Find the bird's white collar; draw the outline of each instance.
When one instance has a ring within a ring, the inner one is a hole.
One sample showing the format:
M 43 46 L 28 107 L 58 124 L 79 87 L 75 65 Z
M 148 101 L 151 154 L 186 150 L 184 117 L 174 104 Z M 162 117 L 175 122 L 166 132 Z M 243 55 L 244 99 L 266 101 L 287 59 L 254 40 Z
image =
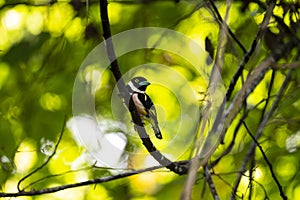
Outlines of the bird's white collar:
M 141 93 L 145 93 L 145 91 L 142 91 L 135 87 L 131 81 L 128 83 L 128 84 L 131 89 L 135 92 Z

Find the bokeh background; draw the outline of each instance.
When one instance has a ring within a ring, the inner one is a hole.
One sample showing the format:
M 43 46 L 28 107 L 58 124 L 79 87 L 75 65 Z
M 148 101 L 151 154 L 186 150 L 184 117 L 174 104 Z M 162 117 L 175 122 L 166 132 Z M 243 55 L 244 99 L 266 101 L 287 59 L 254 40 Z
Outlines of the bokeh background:
M 17 192 L 18 181 L 27 174 L 43 164 L 52 155 L 61 133 L 65 117 L 68 121 L 73 117 L 72 106 L 73 87 L 81 64 L 93 49 L 103 41 L 98 1 L 60 0 L 56 1 L 36 0 L 0 0 L 0 178 L 1 192 Z M 94 92 L 95 110 L 103 132 L 120 133 L 126 144 L 120 156 L 125 152 L 133 152 L 144 157 L 129 156 L 120 167 L 108 168 L 92 166 L 95 159 L 86 147 L 80 143 L 71 130 L 66 127 L 55 153 L 47 165 L 21 183 L 21 188 L 37 190 L 43 188 L 72 183 L 114 174 L 129 169 L 138 169 L 156 164 L 147 154 L 132 126 L 128 113 L 124 112 L 117 114 L 112 111 L 118 96 L 115 90 L 115 81 L 109 70 L 102 74 L 101 81 L 94 86 L 92 80 L 97 76 L 90 67 L 81 78 L 90 85 Z M 299 45 L 279 57 L 278 64 L 282 69 L 269 71 L 255 90 L 246 100 L 244 109 L 250 111 L 245 121 L 252 132 L 257 131 L 261 118 L 274 100 L 288 71 L 287 63 L 292 63 L 295 68 L 286 91 L 281 99 L 276 111 L 268 123 L 259 142 L 272 165 L 276 175 L 289 199 L 297 199 L 300 195 L 299 155 L 300 138 L 299 125 L 300 98 L 299 71 Z M 111 0 L 108 6 L 112 35 L 131 29 L 151 26 L 171 29 L 179 32 L 192 39 L 207 52 L 206 59 L 202 58 L 204 68 L 213 65 L 210 61 L 216 53 L 219 40 L 220 29 L 217 15 L 205 1 L 189 1 L 155 0 L 151 1 Z M 173 139 L 173 129 L 176 129 L 178 117 L 181 113 L 180 106 L 174 94 L 156 80 L 165 77 L 167 73 L 156 74 L 149 68 L 136 72 L 132 70 L 147 63 L 158 63 L 181 75 L 188 83 L 193 92 L 194 99 L 189 99 L 201 113 L 210 96 L 206 92 L 207 82 L 181 57 L 165 51 L 153 49 L 143 49 L 128 53 L 118 58 L 121 70 L 128 80 L 134 74 L 143 75 L 155 82 L 146 90 L 158 107 L 159 120 L 163 123 L 164 141 L 155 141 L 155 145 L 164 148 L 170 158 L 177 160 L 190 158 L 194 147 L 192 142 L 185 142 L 183 146 L 171 146 L 173 151 L 168 151 L 167 143 Z M 239 171 L 252 139 L 245 128 L 240 128 L 236 134 L 235 128 L 241 116 L 239 114 L 227 131 L 224 145 L 220 145 L 209 161 L 214 161 L 227 149 L 230 143 L 234 141 L 232 149 L 213 168 L 213 179 L 221 199 L 229 199 L 238 173 L 243 173 L 243 177 L 239 185 L 236 198 L 268 199 L 280 199 L 279 191 L 260 152 L 256 151 L 244 172 Z M 179 198 L 186 177 L 177 175 L 164 169 L 153 172 L 149 172 L 107 183 L 75 188 L 45 195 L 30 197 L 20 197 L 20 199 L 160 199 Z M 297 1 L 278 1 L 265 34 L 243 71 L 244 77 L 266 57 L 284 45 L 299 43 L 300 36 L 299 5 Z M 234 1 L 231 6 L 227 23 L 231 30 L 246 49 L 250 48 L 269 4 L 264 1 Z M 231 79 L 245 53 L 230 36 L 225 49 L 222 66 L 220 71 L 224 87 L 228 87 Z M 193 198 L 213 199 L 200 169 L 193 192 Z M 224 17 L 227 5 L 225 1 L 215 1 L 219 13 Z M 181 134 L 179 140 L 192 140 L 197 134 L 196 128 L 194 134 Z M 232 94 L 238 93 L 243 81 L 241 77 Z M 195 125 L 195 120 L 187 121 L 183 125 L 188 128 Z M 183 149 L 179 156 L 175 151 L 177 147 Z M 86 102 L 87 106 L 93 102 Z

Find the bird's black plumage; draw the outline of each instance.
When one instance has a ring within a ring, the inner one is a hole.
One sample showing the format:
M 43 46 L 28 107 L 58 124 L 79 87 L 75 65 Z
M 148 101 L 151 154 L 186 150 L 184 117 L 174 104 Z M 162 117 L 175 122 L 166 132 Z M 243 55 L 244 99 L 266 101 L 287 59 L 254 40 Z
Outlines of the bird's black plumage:
M 151 84 L 143 77 L 135 77 L 128 83 L 127 87 L 129 91 L 131 96 L 129 102 L 129 108 L 131 111 L 134 110 L 134 105 L 142 118 L 144 120 L 149 121 L 153 129 L 155 134 L 158 139 L 162 139 L 162 135 L 158 125 L 156 110 L 151 99 L 145 92 L 147 86 Z

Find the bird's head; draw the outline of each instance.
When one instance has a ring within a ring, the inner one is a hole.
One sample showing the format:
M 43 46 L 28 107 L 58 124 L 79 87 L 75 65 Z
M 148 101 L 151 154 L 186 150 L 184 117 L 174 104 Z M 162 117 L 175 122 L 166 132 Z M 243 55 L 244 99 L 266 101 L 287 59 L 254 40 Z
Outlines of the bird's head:
M 142 91 L 143 92 L 145 91 L 148 85 L 150 85 L 150 83 L 143 77 L 134 77 L 128 84 L 132 90 L 138 92 L 138 90 Z

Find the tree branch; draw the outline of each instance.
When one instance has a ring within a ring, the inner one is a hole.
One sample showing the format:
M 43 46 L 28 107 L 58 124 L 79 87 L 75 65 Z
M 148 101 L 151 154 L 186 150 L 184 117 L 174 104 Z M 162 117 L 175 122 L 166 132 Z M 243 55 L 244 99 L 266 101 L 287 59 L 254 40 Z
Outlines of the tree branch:
M 214 184 L 212 179 L 211 174 L 209 170 L 209 167 L 206 165 L 204 168 L 204 172 L 206 179 L 207 182 L 209 186 L 214 199 L 214 200 L 218 200 L 220 199 L 218 195 Z
M 222 18 L 222 17 L 217 8 L 213 0 L 206 0 L 210 3 L 208 3 L 210 6 L 213 13 L 215 13 L 216 17 L 218 21 L 221 26 L 223 26 L 225 27 L 229 34 L 232 38 L 238 45 L 240 47 L 244 54 L 246 54 L 247 51 L 246 50 L 242 43 L 241 43 L 231 30 L 229 26 L 227 24 Z
M 238 67 L 238 68 L 230 82 L 230 84 L 226 93 L 226 100 L 229 101 L 235 86 L 244 69 L 244 67 L 248 62 L 250 58 L 255 51 L 258 43 L 259 41 L 262 37 L 266 29 L 272 15 L 274 7 L 275 7 L 275 3 L 276 2 L 272 1 L 267 10 L 263 20 L 257 33 L 256 36 L 253 41 L 249 50 L 247 51 L 246 52 L 241 62 Z
M 243 124 L 247 131 L 250 136 L 255 143 L 256 145 L 259 149 L 261 153 L 269 168 L 271 174 L 280 192 L 281 197 L 286 200 L 287 200 L 287 198 L 283 191 L 282 187 L 278 179 L 277 178 L 273 169 L 273 167 L 271 163 L 268 159 L 265 153 L 264 152 L 263 148 L 261 146 L 253 135 L 248 127 L 244 121 Z
M 259 102 L 251 109 L 246 110 L 243 114 L 235 128 L 233 134 L 232 139 L 230 143 L 226 149 L 222 153 L 218 158 L 210 163 L 209 168 L 212 168 L 217 165 L 220 160 L 225 156 L 230 153 L 233 148 L 235 144 L 235 140 L 241 126 L 243 121 L 248 117 L 249 112 L 256 108 L 264 102 L 265 102 L 265 99 L 263 99 Z
M 166 167 L 164 166 L 153 166 L 155 167 L 151 167 L 139 170 L 132 171 L 119 174 L 111 176 L 98 178 L 81 182 L 77 183 L 69 184 L 64 185 L 55 187 L 41 189 L 41 190 L 22 191 L 15 193 L 0 193 L 0 197 L 11 197 L 28 196 L 32 196 L 50 193 L 52 193 L 67 189 L 72 188 L 89 185 L 100 183 L 107 182 L 123 178 L 142 173 L 155 170 L 161 168 Z
M 268 121 L 274 112 L 284 92 L 288 85 L 289 79 L 290 81 L 291 75 L 293 70 L 290 70 L 283 83 L 278 93 L 276 98 L 273 103 L 272 106 L 269 111 L 264 117 L 260 124 L 256 133 L 255 139 L 258 140 L 258 139 L 262 134 L 265 127 Z M 252 155 L 256 147 L 256 143 L 253 141 L 251 144 L 243 162 L 240 168 L 240 171 L 244 171 L 249 160 L 248 158 Z M 240 173 L 236 181 L 234 189 L 232 192 L 231 199 L 234 199 L 234 197 L 237 191 L 238 186 L 242 177 L 242 176 Z M 282 195 L 283 197 L 284 199 L 284 195 Z
M 207 139 L 203 145 L 202 140 L 203 135 L 208 122 L 208 118 L 207 116 L 208 112 L 204 112 L 201 125 L 200 131 L 200 135 L 195 142 L 196 146 L 195 152 L 196 156 L 191 161 L 191 166 L 189 170 L 188 174 L 180 199 L 183 200 L 187 200 L 191 199 L 192 191 L 195 180 L 196 174 L 200 166 L 206 165 L 208 159 L 212 154 L 206 157 L 200 162 L 199 158 L 203 158 L 202 153 L 203 149 L 207 149 L 206 146 L 213 146 L 210 142 L 211 138 L 207 138 Z M 227 19 L 229 15 L 229 9 L 230 11 L 232 1 L 230 0 L 225 1 L 227 4 L 225 17 L 225 21 L 220 25 L 219 42 L 215 64 L 213 67 L 210 78 L 208 88 L 209 93 L 214 93 L 216 89 L 221 78 L 219 74 L 222 68 L 224 56 L 225 48 L 227 41 L 227 34 L 228 28 L 226 24 Z M 209 182 L 214 198 L 216 193 L 212 187 Z M 218 123 L 221 119 L 217 117 L 214 123 Z M 219 108 L 222 109 L 224 104 Z M 201 151 L 201 144 L 203 147 Z
M 117 83 L 117 86 L 121 96 L 124 100 L 127 109 L 129 104 L 130 95 L 127 89 L 120 70 L 115 53 L 114 48 L 113 42 L 111 36 L 110 25 L 108 15 L 107 7 L 108 3 L 107 0 L 100 0 L 100 16 L 102 23 L 103 34 L 105 41 L 107 53 L 109 59 L 111 63 L 111 70 L 114 76 Z M 135 129 L 138 133 L 141 140 L 143 144 L 154 159 L 159 163 L 174 172 L 180 175 L 187 173 L 189 167 L 188 162 L 179 162 L 175 163 L 171 161 L 158 151 L 150 139 L 145 129 L 140 116 L 138 113 L 136 108 L 134 107 L 133 111 L 131 111 L 132 120 L 134 123 Z

